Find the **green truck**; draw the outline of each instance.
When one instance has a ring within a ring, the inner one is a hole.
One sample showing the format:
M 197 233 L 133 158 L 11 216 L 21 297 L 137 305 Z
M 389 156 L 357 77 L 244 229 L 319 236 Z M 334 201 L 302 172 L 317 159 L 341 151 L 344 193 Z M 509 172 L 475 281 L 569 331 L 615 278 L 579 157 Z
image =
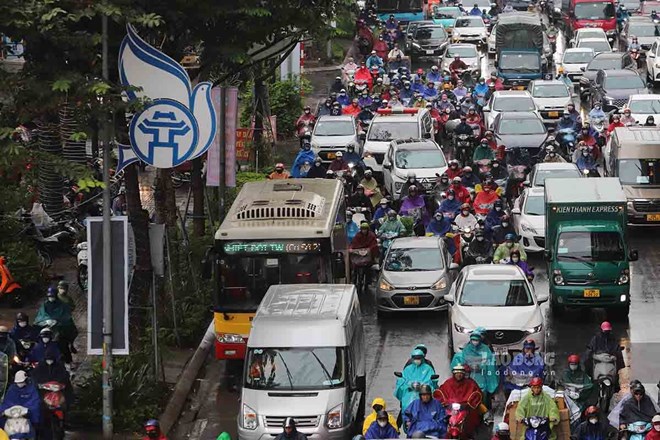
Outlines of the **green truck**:
M 556 179 L 549 178 L 545 182 L 545 230 L 546 238 L 544 255 L 547 263 L 550 291 L 550 304 L 553 313 L 560 315 L 566 307 L 607 307 L 616 317 L 624 318 L 628 315 L 630 304 L 630 274 L 629 263 L 638 259 L 637 251 L 629 249 L 627 225 L 626 197 L 618 178 L 578 178 Z

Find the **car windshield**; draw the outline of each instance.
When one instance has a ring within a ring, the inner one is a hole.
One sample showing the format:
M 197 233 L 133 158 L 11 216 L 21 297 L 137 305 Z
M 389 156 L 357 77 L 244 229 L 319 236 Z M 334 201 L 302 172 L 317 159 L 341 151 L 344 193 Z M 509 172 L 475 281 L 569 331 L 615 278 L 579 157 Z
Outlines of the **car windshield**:
M 625 256 L 623 244 L 620 233 L 616 232 L 598 232 L 581 231 L 577 232 L 562 232 L 557 243 L 557 259 L 561 261 L 581 261 L 585 262 L 598 261 L 603 261 L 612 262 L 625 260 Z
M 475 58 L 478 56 L 477 52 L 476 47 L 466 46 L 451 46 L 446 50 L 445 58 L 453 58 L 457 55 L 463 58 Z
M 397 272 L 412 271 L 410 272 L 421 271 L 437 271 L 443 269 L 443 264 L 439 247 L 432 248 L 399 248 L 393 249 L 388 253 L 384 268 L 385 271 Z
M 660 185 L 660 159 L 620 159 L 618 165 L 618 176 L 622 184 L 635 185 L 643 185 L 647 186 L 654 185 Z
M 541 98 L 557 98 L 568 97 L 570 96 L 568 88 L 563 84 L 536 84 L 533 89 L 533 93 L 534 97 Z
M 622 63 L 620 58 L 608 58 L 603 57 L 599 58 L 595 58 L 588 64 L 587 70 L 591 71 L 606 70 L 611 70 L 618 69 L 622 68 Z
M 439 26 L 434 27 L 424 27 L 416 29 L 415 38 L 418 39 L 447 39 L 447 34 L 443 27 Z
M 420 138 L 419 127 L 416 121 L 406 122 L 396 122 L 396 123 L 384 121 L 380 122 L 376 120 L 370 125 L 368 140 L 375 141 L 390 141 L 394 139 L 401 139 Z
M 611 52 L 612 50 L 607 40 L 595 40 L 587 41 L 581 40 L 578 47 L 583 48 L 592 48 L 595 53 Z
M 544 196 L 528 196 L 525 201 L 524 214 L 532 216 L 543 216 L 545 207 Z
M 605 78 L 603 87 L 607 90 L 632 89 L 643 89 L 645 86 L 643 80 L 637 75 L 628 75 L 624 76 L 610 76 Z
M 573 178 L 582 177 L 577 169 L 549 169 L 547 170 L 538 170 L 535 174 L 533 185 L 536 186 L 544 186 L 546 178 Z
M 412 12 L 422 11 L 423 7 L 422 4 L 422 0 L 378 0 L 378 12 Z
M 533 299 L 526 283 L 522 280 L 466 280 L 462 288 L 459 305 L 465 306 L 497 307 L 502 306 L 530 306 L 534 305 Z
M 588 63 L 592 60 L 594 56 L 594 52 L 590 51 L 570 51 L 572 52 L 566 51 L 563 58 L 563 63 L 568 64 L 584 64 Z
M 504 72 L 512 71 L 521 72 L 536 72 L 541 68 L 540 63 L 540 56 L 536 53 L 519 53 L 515 54 L 503 53 L 500 57 L 499 65 L 501 70 Z
M 651 23 L 641 23 L 637 24 L 631 24 L 629 28 L 629 34 L 638 37 L 655 37 L 660 36 L 660 29 L 657 24 Z
M 524 135 L 543 134 L 546 132 L 542 121 L 538 119 L 524 118 L 526 119 L 501 119 L 497 133 L 504 135 Z
M 342 387 L 344 383 L 344 348 L 325 347 L 323 348 L 253 348 L 248 351 L 245 373 L 245 387 L 252 389 L 283 390 L 306 390 L 329 389 Z
M 446 166 L 444 155 L 440 149 L 436 149 L 434 150 L 398 150 L 395 155 L 395 164 L 398 169 L 415 169 L 438 168 Z
M 465 17 L 467 18 L 460 18 L 456 20 L 455 24 L 455 28 L 478 27 L 485 27 L 484 23 L 483 22 L 480 18 L 469 18 Z
M 450 19 L 455 18 L 461 15 L 462 15 L 462 11 L 458 8 L 452 8 L 454 7 L 450 8 L 439 8 L 435 9 L 435 11 L 434 18 L 441 19 Z
M 493 110 L 502 112 L 505 111 L 533 111 L 536 109 L 533 101 L 530 96 L 509 97 L 501 96 L 503 97 L 496 98 L 492 108 Z
M 355 134 L 355 128 L 354 124 L 350 121 L 320 121 L 315 125 L 314 136 L 347 136 Z
M 615 11 L 613 3 L 609 2 L 581 2 L 575 4 L 574 11 L 575 20 L 586 20 L 588 19 L 595 20 L 612 19 L 615 15 Z
M 648 100 L 633 100 L 629 103 L 629 107 L 632 113 L 641 114 L 656 114 L 660 113 L 660 99 L 650 99 Z

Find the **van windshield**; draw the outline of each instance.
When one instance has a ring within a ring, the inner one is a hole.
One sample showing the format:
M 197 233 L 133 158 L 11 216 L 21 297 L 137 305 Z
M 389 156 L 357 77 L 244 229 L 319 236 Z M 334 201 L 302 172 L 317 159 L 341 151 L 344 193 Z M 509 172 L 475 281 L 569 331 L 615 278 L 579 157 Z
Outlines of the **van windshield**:
M 660 185 L 660 159 L 621 159 L 619 162 L 619 170 L 618 175 L 622 184 L 633 185 Z
M 339 388 L 344 386 L 345 378 L 344 348 L 322 347 L 324 348 L 253 348 L 248 350 L 244 386 L 250 389 L 279 390 L 313 390 Z
M 557 247 L 557 261 L 564 261 L 593 262 L 600 261 L 621 261 L 625 260 L 625 254 L 621 236 L 618 232 L 596 232 L 581 231 L 577 232 L 564 232 L 560 234 Z

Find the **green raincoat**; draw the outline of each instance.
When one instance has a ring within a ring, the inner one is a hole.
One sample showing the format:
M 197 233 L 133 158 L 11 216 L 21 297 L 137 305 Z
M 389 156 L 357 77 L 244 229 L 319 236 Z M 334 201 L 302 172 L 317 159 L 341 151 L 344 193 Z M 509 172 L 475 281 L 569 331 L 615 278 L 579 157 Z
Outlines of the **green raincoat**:
M 547 417 L 550 422 L 551 431 L 549 440 L 556 440 L 557 436 L 554 427 L 558 424 L 560 419 L 559 410 L 557 404 L 549 395 L 542 391 L 537 397 L 530 391 L 522 397 L 516 409 L 515 417 L 517 421 L 534 416 L 541 417 Z M 522 425 L 519 439 L 524 440 L 525 436 L 526 426 Z
M 465 346 L 462 351 L 455 354 L 451 363 L 451 368 L 459 364 L 468 365 L 471 369 L 470 377 L 475 380 L 482 391 L 486 393 L 492 394 L 497 390 L 498 384 L 498 377 L 494 356 L 490 348 L 484 343 L 475 346 L 469 341 Z

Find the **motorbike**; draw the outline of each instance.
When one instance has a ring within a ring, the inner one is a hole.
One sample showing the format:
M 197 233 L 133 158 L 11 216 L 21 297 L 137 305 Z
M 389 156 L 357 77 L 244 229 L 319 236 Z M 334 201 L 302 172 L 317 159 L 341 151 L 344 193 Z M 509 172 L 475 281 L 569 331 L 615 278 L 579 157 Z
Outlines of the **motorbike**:
M 526 374 L 521 374 L 517 372 L 508 372 L 510 373 L 505 375 L 505 380 L 504 385 L 505 391 L 509 393 L 513 390 L 521 390 L 529 386 L 530 376 Z
M 608 353 L 597 353 L 593 355 L 593 380 L 598 386 L 598 406 L 602 413 L 606 414 L 609 410 L 610 403 L 614 392 L 618 377 L 616 365 L 616 357 Z
M 641 53 L 636 49 L 632 49 L 630 53 L 630 55 L 632 59 L 635 63 L 637 69 L 640 69 L 641 59 Z
M 88 243 L 85 241 L 77 245 L 78 252 L 77 255 L 77 278 L 78 284 L 82 291 L 86 292 L 88 285 Z
M 582 393 L 584 389 L 584 384 L 564 383 L 563 386 L 565 395 L 572 399 L 580 408 L 582 411 L 584 404 L 580 401 Z
M 44 390 L 43 401 L 50 414 L 50 428 L 53 440 L 63 440 L 65 435 L 64 422 L 65 397 L 64 394 L 65 385 L 59 382 L 52 381 L 43 384 L 39 384 L 39 389 Z
M 58 222 L 54 225 L 42 231 L 30 220 L 24 232 L 33 239 L 36 247 L 42 269 L 49 268 L 52 264 L 54 255 L 62 253 L 72 255 L 76 255 L 77 251 L 75 244 L 77 242 L 79 234 L 79 227 L 74 219 L 71 219 Z
M 648 432 L 652 429 L 652 424 L 647 422 L 639 421 L 628 424 L 624 430 L 621 430 L 619 437 L 620 439 L 631 440 L 643 440 Z
M 353 283 L 356 287 L 358 294 L 361 294 L 367 290 L 367 272 L 372 264 L 372 258 L 369 248 L 361 248 L 359 249 L 351 249 L 350 252 L 351 267 L 353 270 Z
M 474 238 L 474 232 L 469 227 L 459 231 L 460 237 L 460 250 L 461 262 L 466 263 L 470 258 L 467 252 L 468 251 L 468 247 L 471 242 Z
M 557 140 L 563 152 L 567 157 L 571 157 L 573 152 L 575 148 L 575 144 L 576 138 L 574 129 L 569 128 L 559 129 L 557 136 Z
M 29 409 L 20 405 L 15 405 L 4 410 L 3 416 L 7 419 L 3 428 L 9 439 L 10 440 L 35 439 L 35 433 L 29 418 L 28 417 Z
M 402 372 L 395 371 L 394 374 L 398 379 L 397 380 L 394 394 L 399 400 L 401 409 L 397 421 L 400 427 L 402 426 L 401 419 L 403 411 L 415 400 L 419 399 L 419 393 L 421 386 L 425 384 L 417 381 L 411 382 L 404 378 Z M 436 381 L 439 377 L 439 375 L 435 374 L 431 376 L 431 381 Z M 434 387 L 434 383 L 427 383 L 428 386 Z
M 582 174 L 586 177 L 600 177 L 600 173 L 598 172 L 597 168 L 593 168 L 595 169 L 586 169 L 582 170 Z
M 29 372 L 35 367 L 35 363 L 30 362 L 28 358 L 32 348 L 36 345 L 34 341 L 21 339 L 16 342 L 16 354 L 12 360 L 15 371 L 22 370 L 29 374 Z
M 550 428 L 549 419 L 546 417 L 533 416 L 523 420 L 523 422 L 527 427 L 525 434 L 524 440 L 547 440 L 550 435 Z
M 459 134 L 455 135 L 454 142 L 454 154 L 456 159 L 464 166 L 471 162 L 473 153 L 473 148 L 474 140 L 473 136 L 466 134 Z
M 490 159 L 483 159 L 476 161 L 475 164 L 478 168 L 479 176 L 483 176 L 491 171 L 491 167 L 492 163 Z
M 592 126 L 599 135 L 600 136 L 602 136 L 604 132 L 605 132 L 607 127 L 606 120 L 605 118 L 594 118 L 590 120 L 591 127 Z

